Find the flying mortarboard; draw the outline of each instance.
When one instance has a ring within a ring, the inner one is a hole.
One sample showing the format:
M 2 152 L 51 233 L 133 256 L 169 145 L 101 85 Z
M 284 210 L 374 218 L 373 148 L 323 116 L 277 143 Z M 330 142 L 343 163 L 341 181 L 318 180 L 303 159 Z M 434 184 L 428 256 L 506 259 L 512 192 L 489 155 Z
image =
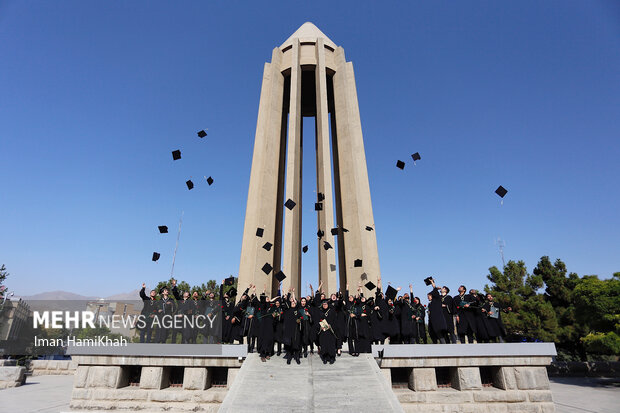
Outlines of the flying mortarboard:
M 403 161 L 399 160 L 398 160 L 396 164 L 396 165 L 399 169 L 403 170 L 405 166 L 405 163 Z
M 158 226 L 158 228 L 159 232 L 163 234 L 164 233 L 168 233 L 168 227 L 166 226 Z
M 203 138 L 207 136 L 207 133 L 203 130 L 201 130 L 197 132 L 198 137 Z
M 209 186 L 211 186 L 212 185 L 214 181 L 212 177 L 210 175 L 207 179 L 206 177 L 206 180 Z
M 152 259 L 152 261 L 157 261 L 160 257 L 160 253 L 156 252 L 153 252 Z
M 263 236 L 264 230 L 265 229 L 258 227 L 260 228 L 257 228 L 256 232 L 256 236 L 261 237 Z
M 308 251 L 308 245 L 306 245 L 302 248 L 302 252 L 305 253 Z
M 494 192 L 502 198 L 506 195 L 508 191 L 502 186 L 500 185 Z
M 370 281 L 366 283 L 365 286 L 367 289 L 372 291 L 372 290 L 376 288 L 376 285 Z
M 324 200 L 325 198 L 324 194 L 320 192 L 317 194 L 317 198 L 318 202 L 320 202 Z
M 319 239 L 323 237 L 324 235 L 324 231 L 320 230 L 318 230 L 317 233 L 317 235 Z
M 336 271 L 337 268 L 335 264 L 330 264 L 330 271 Z
M 433 280 L 433 277 L 430 277 L 430 276 L 424 279 L 425 286 L 426 285 L 431 285 L 431 280 Z
M 278 271 L 275 275 L 275 278 L 280 282 L 282 282 L 286 277 L 286 276 L 282 271 Z
M 234 283 L 234 277 L 229 277 L 224 280 L 224 285 L 233 285 Z
M 320 203 L 315 203 L 315 211 L 319 211 L 323 210 L 322 203 L 318 202 Z
M 187 184 L 188 190 L 189 190 L 193 189 L 194 185 L 192 181 L 191 180 L 187 180 L 189 181 L 186 181 L 186 186 Z
M 176 160 L 181 159 L 181 151 L 179 150 L 175 150 L 171 152 L 173 153 L 172 154 L 173 160 Z
M 354 267 L 362 267 L 362 261 L 361 259 L 358 259 L 354 260 Z
M 326 241 L 324 241 L 324 249 L 327 250 L 331 249 L 332 247 L 330 243 Z
M 397 294 L 397 290 L 390 286 L 388 286 L 386 291 L 385 296 L 390 299 L 395 300 Z
M 411 156 L 414 162 L 415 165 L 415 161 L 422 159 L 421 158 L 420 154 L 417 152 L 411 155 Z
M 268 251 L 270 251 L 272 246 L 272 244 L 268 242 L 266 242 L 263 246 L 262 248 Z
M 285 203 L 284 206 L 290 210 L 292 210 L 296 205 L 296 204 L 292 199 L 288 199 Z
M 273 268 L 269 263 L 264 263 L 266 264 L 262 267 L 262 271 L 266 274 L 269 274 L 272 270 Z
M 373 231 L 373 228 L 371 226 L 367 226 L 365 227 L 366 231 Z
M 335 227 L 337 228 L 332 228 L 331 230 L 331 234 L 334 235 L 338 235 L 339 231 L 339 228 Z

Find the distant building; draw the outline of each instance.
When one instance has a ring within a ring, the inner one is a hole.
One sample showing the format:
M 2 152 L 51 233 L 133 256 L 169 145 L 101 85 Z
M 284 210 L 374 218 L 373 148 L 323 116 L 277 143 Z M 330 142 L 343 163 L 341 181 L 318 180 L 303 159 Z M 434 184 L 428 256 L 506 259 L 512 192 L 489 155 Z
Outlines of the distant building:
M 13 300 L 7 299 L 4 303 L 0 302 L 0 341 L 11 340 L 16 340 L 19 336 L 21 329 L 26 323 L 29 316 L 31 316 L 31 311 L 27 303 L 21 299 L 17 300 Z
M 97 320 L 101 317 L 108 319 L 112 319 L 112 316 L 133 317 L 140 315 L 143 303 L 137 300 L 133 302 L 125 301 L 107 301 L 104 299 L 100 299 L 95 301 L 88 301 L 86 309 L 95 313 L 95 320 Z M 111 325 L 110 330 L 111 333 L 121 334 L 121 335 L 130 339 L 138 335 L 138 330 L 127 327 L 118 328 Z

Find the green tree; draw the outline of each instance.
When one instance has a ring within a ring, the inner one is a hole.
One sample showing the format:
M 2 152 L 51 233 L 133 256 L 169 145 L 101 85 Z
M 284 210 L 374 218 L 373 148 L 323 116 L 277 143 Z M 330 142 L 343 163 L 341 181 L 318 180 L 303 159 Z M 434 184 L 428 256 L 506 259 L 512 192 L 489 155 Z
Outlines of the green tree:
M 0 298 L 4 298 L 4 291 L 6 287 L 3 284 L 5 280 L 9 275 L 4 264 L 0 265 Z

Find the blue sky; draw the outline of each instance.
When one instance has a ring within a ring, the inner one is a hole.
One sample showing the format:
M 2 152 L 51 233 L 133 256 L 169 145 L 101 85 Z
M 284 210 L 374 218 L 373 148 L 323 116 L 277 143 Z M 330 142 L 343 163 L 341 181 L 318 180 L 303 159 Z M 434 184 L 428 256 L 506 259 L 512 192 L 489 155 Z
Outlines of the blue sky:
M 431 274 L 442 284 L 481 287 L 490 266 L 502 264 L 494 239 L 504 239 L 506 259 L 523 259 L 531 270 L 542 255 L 564 259 L 570 271 L 607 277 L 620 269 L 620 191 L 620 4 L 611 1 L 347 2 L 250 2 L 0 1 L 0 260 L 9 270 L 8 288 L 23 295 L 59 289 L 100 296 L 137 289 L 143 281 L 150 285 L 169 276 L 179 216 L 185 213 L 174 275 L 193 284 L 237 274 L 263 65 L 276 47 L 306 21 L 313 21 L 354 62 L 383 280 L 404 286 L 413 282 L 419 295 L 426 291 L 420 280 Z M 303 281 L 316 283 L 316 222 L 312 203 L 303 206 L 303 240 L 311 249 L 303 258 Z M 314 198 L 313 145 L 306 145 L 304 199 Z M 394 166 L 397 159 L 407 160 L 412 152 L 420 152 L 423 160 L 400 171 Z M 509 190 L 502 207 L 494 191 L 500 183 Z M 169 151 L 181 148 L 183 160 L 173 162 Z M 169 225 L 171 234 L 159 236 L 156 225 Z M 200 141 L 194 133 L 206 127 L 210 136 Z M 198 185 L 190 192 L 183 183 L 191 177 Z M 153 250 L 163 253 L 158 264 L 150 261 Z M 216 179 L 210 188 L 201 179 L 205 175 Z

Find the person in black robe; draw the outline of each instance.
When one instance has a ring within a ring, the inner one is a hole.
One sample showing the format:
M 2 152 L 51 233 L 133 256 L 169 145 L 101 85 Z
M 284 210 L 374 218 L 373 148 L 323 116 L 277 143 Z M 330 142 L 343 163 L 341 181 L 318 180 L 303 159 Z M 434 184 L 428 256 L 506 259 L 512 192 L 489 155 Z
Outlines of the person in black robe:
M 307 359 L 308 351 L 308 347 L 313 345 L 315 333 L 312 331 L 313 327 L 313 320 L 311 312 L 311 306 L 309 305 L 307 297 L 302 297 L 299 304 L 300 306 L 300 313 L 302 318 L 301 325 L 301 344 L 303 352 L 303 357 Z
M 262 363 L 269 359 L 273 355 L 274 333 L 274 327 L 276 312 L 276 308 L 273 302 L 267 299 L 264 290 L 260 297 L 260 303 L 257 309 L 257 317 L 259 322 L 258 345 L 258 350 Z
M 232 315 L 230 320 L 231 324 L 231 333 L 230 340 L 234 345 L 234 341 L 238 341 L 240 345 L 243 344 L 243 330 L 245 315 L 245 309 L 247 306 L 249 298 L 248 296 L 249 288 L 247 288 L 241 296 L 239 300 L 233 308 Z
M 220 287 L 220 293 L 219 295 L 221 303 L 222 315 L 222 329 L 221 331 L 222 343 L 227 344 L 232 343 L 231 337 L 232 325 L 231 320 L 233 313 L 234 307 L 234 303 L 229 296 L 228 293 L 224 293 L 225 280 L 222 280 Z
M 506 330 L 502 321 L 501 312 L 507 312 L 513 309 L 510 307 L 504 308 L 494 301 L 493 297 L 490 293 L 486 295 L 486 301 L 482 308 L 482 312 L 486 315 L 487 324 L 487 329 L 490 341 L 494 342 L 497 341 L 501 343 L 505 343 Z
M 385 318 L 386 320 L 384 333 L 389 339 L 389 344 L 398 344 L 399 340 L 400 332 L 400 326 L 398 322 L 397 314 L 399 313 L 399 308 L 396 306 L 391 298 L 388 298 L 386 305 L 387 316 Z
M 294 289 L 293 294 L 289 299 L 287 307 L 288 307 L 284 312 L 284 321 L 283 342 L 285 347 L 287 364 L 291 364 L 291 360 L 295 360 L 297 364 L 300 364 L 300 355 L 302 346 L 301 341 L 301 322 L 303 317 L 301 308 L 294 296 Z
M 205 344 L 211 344 L 221 342 L 220 332 L 222 331 L 222 324 L 223 306 L 215 300 L 215 294 L 212 292 L 207 292 L 205 297 L 202 299 L 201 312 L 204 316 L 204 325 L 202 331 L 205 338 Z
M 319 355 L 324 364 L 328 363 L 332 364 L 335 362 L 337 349 L 336 348 L 337 337 L 332 326 L 337 322 L 337 316 L 333 307 L 331 307 L 328 300 L 323 300 L 321 304 L 319 320 L 317 324 L 319 349 Z
M 459 294 L 453 297 L 453 302 L 456 307 L 456 311 L 457 333 L 461 344 L 466 344 L 465 337 L 470 344 L 474 342 L 474 336 L 476 333 L 476 328 L 473 304 L 474 304 L 474 298 L 469 294 L 467 294 L 466 286 L 462 285 L 458 288 Z
M 274 303 L 274 311 L 272 315 L 274 319 L 274 342 L 278 344 L 276 345 L 277 351 L 276 355 L 280 356 L 282 351 L 283 337 L 284 323 L 283 325 L 284 317 L 284 308 L 281 300 L 279 296 Z
M 157 300 L 156 298 L 157 294 L 156 290 L 151 290 L 148 298 L 145 293 L 146 284 L 143 282 L 139 295 L 143 302 L 143 307 L 141 311 L 141 319 L 144 325 L 140 330 L 140 343 L 150 343 L 152 339 L 153 321 L 157 314 Z
M 259 301 L 254 292 L 249 298 L 247 305 L 245 308 L 244 320 L 243 335 L 247 338 L 247 343 L 248 353 L 253 353 L 254 351 L 259 330 L 259 322 L 257 318 L 257 312 L 259 305 Z M 255 293 L 255 285 L 253 289 Z
M 347 292 L 348 300 L 346 304 L 347 322 L 346 328 L 348 341 L 349 354 L 355 357 L 359 355 L 358 343 L 359 337 L 359 322 L 361 310 L 361 306 L 358 306 L 356 298 L 353 296 L 348 294 L 348 289 Z
M 418 332 L 416 327 L 415 311 L 410 301 L 410 297 L 408 294 L 404 294 L 402 302 L 400 305 L 401 315 L 401 327 L 400 331 L 402 343 L 405 344 L 413 344 L 417 339 L 417 334 Z M 412 290 L 412 286 L 410 283 L 410 291 L 411 297 L 413 294 Z
M 448 295 L 450 290 L 447 286 L 442 286 L 441 291 L 442 312 L 446 323 L 447 329 L 445 338 L 448 343 L 456 344 L 456 337 L 454 333 L 455 328 L 453 320 L 456 308 L 452 297 Z
M 426 322 L 425 324 L 426 308 L 422 304 L 419 297 L 415 297 L 413 306 L 415 312 L 417 333 L 417 344 L 427 344 Z
M 329 305 L 330 308 L 335 311 L 335 316 L 336 318 L 335 325 L 331 325 L 334 332 L 336 336 L 336 341 L 337 357 L 341 356 L 343 343 L 345 340 L 345 334 L 347 319 L 347 315 L 345 309 L 345 302 L 343 294 L 339 291 L 340 292 L 331 295 Z
M 375 298 L 372 307 L 370 323 L 371 323 L 372 335 L 372 343 L 378 345 L 384 343 L 385 337 L 384 331 L 385 329 L 383 321 L 384 316 L 386 307 L 382 295 L 378 289 L 378 290 L 375 294 Z
M 469 307 L 473 309 L 474 320 L 476 327 L 476 343 L 485 343 L 489 342 L 489 336 L 487 328 L 487 319 L 486 315 L 482 311 L 485 299 L 483 294 L 477 292 L 477 290 L 471 289 L 469 294 L 474 298 L 474 303 Z
M 370 323 L 372 306 L 368 302 L 365 296 L 361 292 L 361 287 L 360 285 L 359 302 L 359 315 L 360 317 L 358 323 L 358 341 L 356 349 L 356 353 L 371 353 L 372 332 Z
M 441 344 L 446 344 L 445 335 L 446 335 L 447 327 L 445 319 L 443 315 L 441 297 L 433 279 L 431 277 L 431 284 L 433 288 L 429 294 L 431 299 L 428 306 L 429 312 L 429 330 L 432 329 L 433 335 L 436 339 L 434 340 L 435 344 L 437 338 Z
M 167 339 L 170 329 L 173 324 L 173 317 L 176 311 L 176 305 L 173 299 L 169 295 L 169 290 L 167 286 L 165 286 L 160 289 L 160 298 L 157 304 L 157 318 L 159 322 L 159 326 L 156 335 L 156 342 L 161 343 L 165 343 Z

